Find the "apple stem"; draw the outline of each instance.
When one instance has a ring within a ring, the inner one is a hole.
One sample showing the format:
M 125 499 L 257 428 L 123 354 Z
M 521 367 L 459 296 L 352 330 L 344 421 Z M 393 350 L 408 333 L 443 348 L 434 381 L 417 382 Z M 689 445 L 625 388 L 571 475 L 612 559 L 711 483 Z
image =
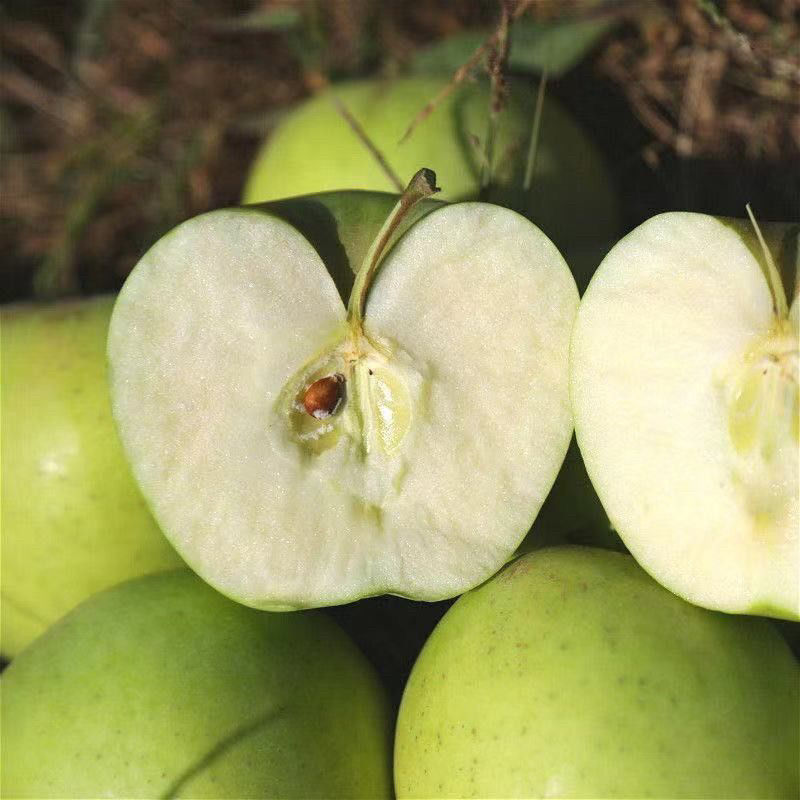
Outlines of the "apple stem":
M 779 271 L 763 237 L 762 232 L 748 203 L 745 207 L 756 234 L 764 256 L 766 265 L 765 276 L 767 280 L 773 300 L 773 306 L 774 312 L 779 319 L 787 319 L 789 312 L 786 295 L 783 286 Z
M 423 168 L 415 174 L 389 215 L 369 249 L 355 280 L 348 305 L 348 319 L 353 326 L 360 330 L 363 324 L 363 318 L 367 294 L 393 234 L 412 208 L 420 201 L 440 191 L 436 184 L 436 175 L 431 169 Z

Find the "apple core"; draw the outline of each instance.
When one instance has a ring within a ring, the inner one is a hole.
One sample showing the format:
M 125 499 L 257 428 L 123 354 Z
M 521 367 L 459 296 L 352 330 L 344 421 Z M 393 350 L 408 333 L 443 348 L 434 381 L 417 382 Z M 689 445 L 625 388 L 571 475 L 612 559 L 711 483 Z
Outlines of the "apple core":
M 408 354 L 401 354 L 399 346 L 387 340 L 370 339 L 363 329 L 345 323 L 340 338 L 331 348 L 291 377 L 284 389 L 284 396 L 292 399 L 278 404 L 278 415 L 289 419 L 289 427 L 293 440 L 308 452 L 318 454 L 337 443 L 342 433 L 352 440 L 354 457 L 365 456 L 377 445 L 385 455 L 393 455 L 411 426 L 413 399 L 408 385 L 423 386 L 423 376 L 412 368 Z

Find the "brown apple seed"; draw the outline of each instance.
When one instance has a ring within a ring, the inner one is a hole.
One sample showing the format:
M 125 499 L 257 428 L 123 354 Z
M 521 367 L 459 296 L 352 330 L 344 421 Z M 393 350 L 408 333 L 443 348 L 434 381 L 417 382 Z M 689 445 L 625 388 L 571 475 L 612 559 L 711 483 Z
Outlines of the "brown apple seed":
M 345 379 L 342 374 L 338 373 L 318 379 L 310 384 L 304 392 L 302 401 L 305 411 L 316 419 L 324 419 L 334 414 L 340 404 L 344 394 Z

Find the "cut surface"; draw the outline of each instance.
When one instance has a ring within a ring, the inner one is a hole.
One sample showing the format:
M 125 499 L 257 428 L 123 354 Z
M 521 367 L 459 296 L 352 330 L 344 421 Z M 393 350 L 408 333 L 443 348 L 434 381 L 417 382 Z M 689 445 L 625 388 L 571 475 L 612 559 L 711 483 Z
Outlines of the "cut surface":
M 641 565 L 666 586 L 695 603 L 720 610 L 794 616 L 800 614 L 800 552 L 798 548 L 797 327 L 788 317 L 780 318 L 756 246 L 741 229 L 709 216 L 672 212 L 650 219 L 620 242 L 603 261 L 581 304 L 572 341 L 572 392 L 578 442 L 592 480 L 615 528 Z
M 413 227 L 386 258 L 367 298 L 363 327 L 353 328 L 319 257 L 296 230 L 255 210 L 217 212 L 192 220 L 156 244 L 137 267 L 120 295 L 108 339 L 115 413 L 136 476 L 164 531 L 191 566 L 223 592 L 256 607 L 285 608 L 341 603 L 365 595 L 389 592 L 429 600 L 453 595 L 484 580 L 501 566 L 523 537 L 554 480 L 571 436 L 566 355 L 578 294 L 566 264 L 548 239 L 524 218 L 498 207 L 466 202 L 434 211 Z

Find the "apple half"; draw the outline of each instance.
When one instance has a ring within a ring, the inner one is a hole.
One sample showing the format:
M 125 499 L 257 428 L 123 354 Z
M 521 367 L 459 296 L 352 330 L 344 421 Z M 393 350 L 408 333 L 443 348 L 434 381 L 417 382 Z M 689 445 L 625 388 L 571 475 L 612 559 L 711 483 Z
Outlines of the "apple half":
M 666 213 L 650 219 L 621 240 L 602 262 L 580 305 L 571 345 L 571 387 L 577 439 L 591 479 L 615 529 L 641 565 L 666 587 L 696 604 L 718 610 L 793 618 L 800 616 L 800 547 L 799 543 L 797 226 L 765 227 L 766 241 L 755 224 L 692 213 Z
M 399 226 L 419 200 L 434 192 L 434 174 L 421 170 L 373 238 L 346 306 L 316 248 L 294 227 L 264 207 L 215 211 L 187 221 L 154 245 L 134 269 L 119 296 L 111 322 L 108 347 L 114 415 L 134 473 L 162 529 L 190 566 L 224 594 L 254 607 L 275 610 L 338 604 L 369 595 L 388 593 L 428 600 L 452 597 L 490 577 L 514 553 L 547 495 L 568 447 L 572 426 L 568 387 L 568 344 L 578 301 L 576 285 L 559 251 L 537 227 L 513 211 L 473 201 L 434 208 L 398 237 Z

